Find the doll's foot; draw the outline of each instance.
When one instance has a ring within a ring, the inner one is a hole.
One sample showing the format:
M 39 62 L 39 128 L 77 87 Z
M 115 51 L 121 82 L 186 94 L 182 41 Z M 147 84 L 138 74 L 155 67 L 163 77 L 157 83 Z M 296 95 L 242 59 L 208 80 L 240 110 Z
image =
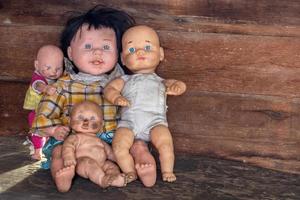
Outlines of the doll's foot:
M 65 192 L 69 191 L 70 188 L 72 183 L 72 180 L 75 174 L 75 167 L 73 164 L 72 166 L 66 167 L 58 171 L 55 176 L 55 181 L 57 188 L 59 192 Z
M 151 187 L 155 184 L 156 180 L 156 166 L 152 164 L 148 163 L 146 164 L 136 164 L 135 167 L 137 171 L 138 176 L 139 178 L 146 187 Z
M 174 182 L 176 179 L 176 177 L 174 173 L 170 172 L 166 172 L 162 173 L 162 175 L 163 181 L 170 182 Z
M 137 174 L 134 172 L 128 172 L 130 173 L 126 173 L 125 176 L 126 184 L 131 182 L 137 179 Z
M 42 155 L 38 153 L 34 153 L 31 157 L 31 159 L 39 161 L 42 159 Z
M 103 177 L 103 181 L 102 182 L 101 187 L 105 188 L 109 186 L 122 187 L 126 186 L 127 182 L 127 176 L 126 178 L 125 174 L 117 174 L 113 175 L 107 175 Z

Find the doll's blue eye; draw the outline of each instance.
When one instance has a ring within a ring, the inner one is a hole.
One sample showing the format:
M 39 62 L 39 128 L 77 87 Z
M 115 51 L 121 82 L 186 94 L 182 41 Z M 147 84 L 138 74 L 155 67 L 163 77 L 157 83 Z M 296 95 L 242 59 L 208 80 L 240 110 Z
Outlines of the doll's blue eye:
M 85 44 L 84 48 L 87 49 L 92 49 L 92 45 L 90 44 Z
M 133 47 L 132 47 L 128 49 L 130 53 L 133 53 L 137 50 Z
M 111 49 L 109 45 L 104 45 L 103 48 L 103 50 L 110 50 Z
M 145 51 L 150 51 L 151 50 L 151 46 L 150 45 L 146 45 L 144 48 Z

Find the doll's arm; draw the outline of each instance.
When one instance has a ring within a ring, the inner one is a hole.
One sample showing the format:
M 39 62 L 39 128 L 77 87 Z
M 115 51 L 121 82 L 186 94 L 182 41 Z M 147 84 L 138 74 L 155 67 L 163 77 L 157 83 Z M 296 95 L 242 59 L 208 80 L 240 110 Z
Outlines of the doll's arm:
M 64 166 L 67 167 L 67 166 L 76 165 L 75 149 L 78 143 L 78 139 L 76 135 L 70 135 L 64 142 L 62 149 L 62 157 L 64 162 Z
M 110 146 L 105 142 L 103 140 L 104 149 L 108 159 L 112 161 L 116 162 L 116 159 L 111 147 L 112 146 Z
M 37 110 L 36 111 L 36 115 L 34 121 L 32 125 L 31 131 L 36 132 L 40 135 L 43 136 L 51 136 L 51 134 L 56 126 L 64 124 L 62 116 L 63 111 L 62 110 L 63 107 L 65 102 L 66 102 L 66 98 L 62 92 L 56 92 L 55 94 L 50 96 L 48 95 L 44 95 L 38 106 Z
M 41 93 L 48 94 L 48 95 L 52 95 L 56 92 L 56 88 L 54 86 L 48 85 L 43 82 L 40 81 L 35 84 L 35 89 L 37 90 Z
M 108 84 L 107 85 L 104 90 L 104 97 L 110 102 L 115 105 L 124 106 L 129 106 L 129 101 L 121 95 L 121 92 L 124 86 L 124 80 L 120 78 L 118 78 L 112 81 Z
M 169 95 L 179 95 L 183 94 L 186 90 L 186 84 L 183 82 L 178 80 L 172 79 L 167 79 L 162 82 L 165 84 L 166 88 L 166 94 Z
M 59 125 L 55 126 L 47 128 L 42 129 L 42 132 L 47 136 L 51 136 L 55 138 L 56 140 L 63 141 L 68 135 L 70 131 L 70 128 L 67 126 L 66 126 Z

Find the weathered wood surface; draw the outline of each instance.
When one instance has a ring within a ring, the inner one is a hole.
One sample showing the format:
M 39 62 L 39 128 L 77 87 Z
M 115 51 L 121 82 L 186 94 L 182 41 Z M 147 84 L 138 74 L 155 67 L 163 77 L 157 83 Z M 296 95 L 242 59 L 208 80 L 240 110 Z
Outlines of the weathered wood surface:
M 206 155 L 237 160 L 279 170 L 300 173 L 300 127 L 299 123 L 300 71 L 300 1 L 292 0 L 217 1 L 191 0 L 184 1 L 156 0 L 142 1 L 126 0 L 122 1 L 116 0 L 93 1 L 75 0 L 60 1 L 52 0 L 41 3 L 36 0 L 1 0 L 0 5 L 0 107 L 1 122 L 0 135 L 21 134 L 28 130 L 26 119 L 27 112 L 22 109 L 23 100 L 33 68 L 33 61 L 36 51 L 41 45 L 49 43 L 58 44 L 60 32 L 67 18 L 77 13 L 82 12 L 99 3 L 123 9 L 132 15 L 138 23 L 153 26 L 159 33 L 166 57 L 157 72 L 164 77 L 184 80 L 188 86 L 188 92 L 182 96 L 168 98 L 169 110 L 168 116 L 171 130 L 173 134 L 176 152 Z
M 39 169 L 39 163 L 30 161 L 29 159 L 27 146 L 21 145 L 25 137 L 19 137 L 11 136 L 9 137 L 0 137 L 0 199 L 3 200 L 27 200 L 66 199 L 64 200 L 83 199 L 123 200 L 128 199 L 162 199 L 167 200 L 172 199 L 223 200 L 228 199 L 233 200 L 237 199 L 241 200 L 284 199 L 294 200 L 299 199 L 300 193 L 300 175 L 295 175 L 254 167 L 243 163 L 225 160 L 218 160 L 206 157 L 195 156 L 177 155 L 175 170 L 178 180 L 173 183 L 166 183 L 162 181 L 160 174 L 155 186 L 151 188 L 146 188 L 138 181 L 129 184 L 124 188 L 109 188 L 104 190 L 87 180 L 77 177 L 74 180 L 71 190 L 65 194 L 57 193 L 49 171 Z

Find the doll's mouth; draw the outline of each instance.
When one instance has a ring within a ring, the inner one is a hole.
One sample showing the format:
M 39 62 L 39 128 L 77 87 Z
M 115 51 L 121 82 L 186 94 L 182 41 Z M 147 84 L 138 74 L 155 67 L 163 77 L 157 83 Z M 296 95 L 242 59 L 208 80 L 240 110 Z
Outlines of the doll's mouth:
M 89 129 L 89 126 L 87 125 L 83 125 L 82 124 L 81 129 L 85 130 Z
M 137 60 L 146 60 L 146 57 L 140 56 L 142 57 L 138 57 Z
M 95 65 L 99 65 L 103 63 L 103 60 L 94 60 L 90 62 Z

